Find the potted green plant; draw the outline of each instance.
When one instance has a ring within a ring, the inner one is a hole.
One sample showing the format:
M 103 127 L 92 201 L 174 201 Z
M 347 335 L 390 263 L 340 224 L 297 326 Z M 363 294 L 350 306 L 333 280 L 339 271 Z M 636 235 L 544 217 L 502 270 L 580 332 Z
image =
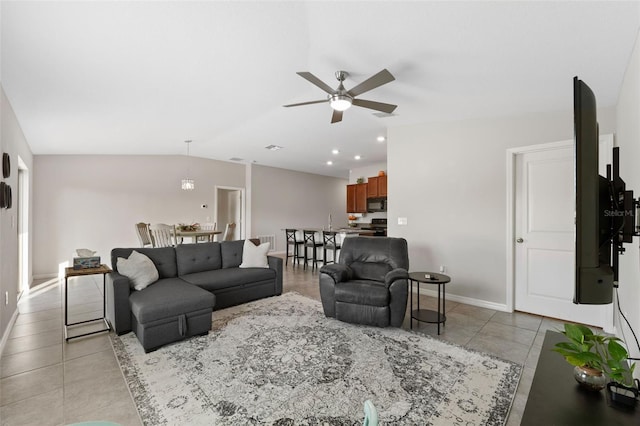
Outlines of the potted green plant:
M 635 369 L 635 362 L 627 368 L 625 362 L 629 354 L 619 338 L 595 333 L 586 326 L 573 324 L 565 324 L 562 333 L 569 341 L 557 343 L 553 350 L 561 354 L 574 367 L 574 376 L 580 385 L 591 390 L 600 390 L 604 388 L 606 383 L 605 375 L 611 382 L 607 387 L 610 392 L 614 392 L 618 389 L 623 389 L 623 393 L 631 392 L 635 395 L 633 399 L 634 403 L 638 393 L 638 381 L 633 379 L 633 373 Z M 612 395 L 612 399 L 616 400 L 616 395 Z

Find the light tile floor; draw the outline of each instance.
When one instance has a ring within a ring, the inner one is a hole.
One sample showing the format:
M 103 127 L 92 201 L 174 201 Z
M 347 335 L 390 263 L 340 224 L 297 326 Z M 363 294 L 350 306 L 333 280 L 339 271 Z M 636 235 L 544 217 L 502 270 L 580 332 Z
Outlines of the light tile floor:
M 5 425 L 59 425 L 92 420 L 106 420 L 126 425 L 141 425 L 140 420 L 117 362 L 107 332 L 65 342 L 63 327 L 63 287 L 55 280 L 38 282 L 37 290 L 22 299 L 19 305 L 19 314 L 0 360 L 0 424 Z M 447 322 L 437 337 L 435 324 L 414 324 L 415 331 L 498 356 L 525 365 L 507 425 L 519 425 L 546 330 L 561 328 L 560 321 L 522 313 L 511 314 L 449 301 L 446 305 Z M 102 276 L 90 276 L 69 279 L 69 318 L 72 322 L 101 316 Z M 318 272 L 289 264 L 284 271 L 284 292 L 294 291 L 319 301 Z M 435 308 L 436 300 L 421 294 L 420 303 L 423 308 Z M 96 325 L 75 328 L 72 333 L 93 329 Z M 409 329 L 408 314 L 402 328 Z

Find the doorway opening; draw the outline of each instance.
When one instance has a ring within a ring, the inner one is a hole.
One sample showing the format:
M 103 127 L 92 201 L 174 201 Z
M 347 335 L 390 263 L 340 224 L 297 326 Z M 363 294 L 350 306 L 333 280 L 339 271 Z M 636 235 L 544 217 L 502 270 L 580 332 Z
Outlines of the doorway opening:
M 573 140 L 515 148 L 507 150 L 507 228 L 506 232 L 507 276 L 507 310 L 518 310 L 563 320 L 600 326 L 607 332 L 613 331 L 613 305 L 576 305 L 572 303 L 574 287 L 574 236 L 575 194 L 573 186 Z M 602 135 L 600 142 L 600 157 L 601 175 L 612 158 L 613 135 Z
M 244 188 L 216 186 L 215 201 L 215 220 L 218 229 L 222 231 L 220 238 L 224 238 L 224 234 L 227 224 L 232 223 L 236 224 L 231 239 L 236 240 L 244 239 L 246 234 L 245 231 L 245 193 Z
M 29 255 L 30 247 L 29 220 L 29 172 L 27 167 L 23 160 L 18 156 L 18 178 L 17 199 L 15 204 L 17 208 L 18 253 L 18 269 L 17 296 L 18 300 L 25 294 L 29 293 L 30 278 L 29 267 L 30 259 Z

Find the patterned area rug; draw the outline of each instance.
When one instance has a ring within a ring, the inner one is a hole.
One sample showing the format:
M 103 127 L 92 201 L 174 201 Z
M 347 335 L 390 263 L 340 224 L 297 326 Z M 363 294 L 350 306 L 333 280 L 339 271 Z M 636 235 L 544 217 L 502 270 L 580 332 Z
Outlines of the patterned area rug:
M 505 423 L 521 373 L 521 365 L 472 351 L 415 333 L 393 328 L 384 329 L 347 324 L 324 316 L 320 303 L 294 293 L 286 294 L 214 312 L 213 330 L 208 335 L 189 339 L 146 354 L 133 333 L 111 337 L 115 352 L 142 419 L 146 425 L 353 425 L 362 424 L 364 400 L 370 399 L 377 408 L 381 424 L 406 425 L 501 425 Z

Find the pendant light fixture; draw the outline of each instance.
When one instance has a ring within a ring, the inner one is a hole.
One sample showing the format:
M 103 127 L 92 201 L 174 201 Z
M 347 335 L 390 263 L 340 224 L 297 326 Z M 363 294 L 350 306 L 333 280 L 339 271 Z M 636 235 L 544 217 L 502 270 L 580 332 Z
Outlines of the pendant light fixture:
M 187 171 L 186 178 L 181 180 L 181 186 L 182 190 L 189 191 L 191 191 L 195 189 L 195 184 L 194 180 L 190 178 L 189 167 L 187 167 Z M 189 148 L 192 141 L 190 140 L 186 140 L 185 142 L 187 145 L 187 161 L 189 161 L 189 156 L 190 152 Z

